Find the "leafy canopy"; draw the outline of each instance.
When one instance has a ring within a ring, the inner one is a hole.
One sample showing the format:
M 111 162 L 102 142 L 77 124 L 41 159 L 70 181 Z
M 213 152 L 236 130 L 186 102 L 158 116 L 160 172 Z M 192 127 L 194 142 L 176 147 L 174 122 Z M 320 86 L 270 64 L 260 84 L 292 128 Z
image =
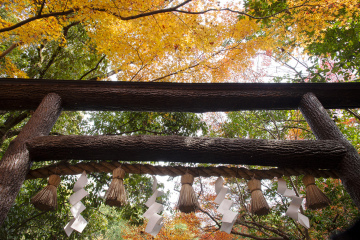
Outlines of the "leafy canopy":
M 230 70 L 237 71 L 246 67 L 250 59 L 258 50 L 268 48 L 272 41 L 263 36 L 252 40 L 246 39 L 252 34 L 259 30 L 257 24 L 246 19 L 238 21 L 239 8 L 240 4 L 229 3 L 224 10 L 220 10 L 216 1 L 161 1 L 157 0 L 151 1 L 99 1 L 26 1 L 18 0 L 3 4 L 0 22 L 0 39 L 7 47 L 17 42 L 24 53 L 30 48 L 45 56 L 51 44 L 56 45 L 60 49 L 70 48 L 75 50 L 74 54 L 80 54 L 88 49 L 97 54 L 99 60 L 106 56 L 106 60 L 111 71 L 98 76 L 102 78 L 117 74 L 118 79 L 125 81 L 157 81 L 162 80 L 199 82 L 204 81 L 222 81 Z M 28 73 L 9 58 L 5 58 L 7 68 L 2 70 L 2 76 L 13 77 L 35 76 Z M 75 40 L 70 37 L 69 30 L 76 25 L 80 25 L 84 35 L 78 35 Z M 41 74 L 36 77 L 43 78 L 45 74 Z M 38 63 L 31 61 L 32 67 Z M 42 67 L 43 71 L 48 71 L 47 67 Z M 78 60 L 76 56 L 72 56 L 73 60 Z M 50 65 L 55 68 L 54 61 Z M 86 73 L 85 69 L 80 76 Z

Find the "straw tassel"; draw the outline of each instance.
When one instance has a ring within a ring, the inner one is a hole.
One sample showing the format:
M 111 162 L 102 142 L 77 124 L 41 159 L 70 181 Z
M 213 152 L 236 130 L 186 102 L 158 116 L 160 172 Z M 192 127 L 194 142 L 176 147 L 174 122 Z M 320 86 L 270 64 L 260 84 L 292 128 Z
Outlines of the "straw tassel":
M 307 175 L 303 177 L 303 183 L 305 184 L 306 188 L 306 203 L 305 205 L 307 208 L 315 210 L 316 209 L 320 209 L 330 205 L 331 201 L 330 200 L 315 184 L 315 179 L 312 175 Z
M 252 180 L 248 181 L 248 187 L 251 193 L 251 212 L 255 214 L 260 216 L 263 215 L 267 215 L 270 211 L 270 210 L 269 206 L 262 192 L 261 191 L 261 181 L 256 179 L 250 179 Z
M 194 178 L 191 174 L 187 173 L 183 175 L 182 174 L 181 180 L 182 186 L 180 191 L 180 195 L 178 203 L 178 207 L 181 212 L 188 213 L 194 212 L 198 209 L 200 208 L 198 201 L 196 197 L 194 189 L 192 187 L 192 183 L 193 185 Z
M 105 199 L 106 199 L 105 203 L 110 206 L 115 206 L 120 207 L 126 204 L 127 199 L 126 194 L 125 188 L 123 182 L 123 180 L 125 176 L 125 171 L 120 167 L 119 167 L 113 170 L 113 179 L 107 192 L 106 191 Z
M 56 175 L 51 175 L 48 181 L 48 185 L 37 194 L 33 197 L 32 196 L 31 202 L 35 207 L 36 208 L 42 211 L 55 211 L 57 208 L 57 188 L 60 184 L 61 180 L 60 176 Z

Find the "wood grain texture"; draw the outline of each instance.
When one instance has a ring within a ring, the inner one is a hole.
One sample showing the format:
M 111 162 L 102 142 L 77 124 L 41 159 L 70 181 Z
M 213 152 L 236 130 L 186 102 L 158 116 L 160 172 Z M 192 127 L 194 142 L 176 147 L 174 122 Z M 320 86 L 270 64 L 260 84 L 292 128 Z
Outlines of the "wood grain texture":
M 48 135 L 59 115 L 61 111 L 61 99 L 57 94 L 51 93 L 46 96 L 41 103 L 28 122 L 23 128 L 21 132 L 16 139 L 11 142 L 7 150 L 3 156 L 0 162 L 0 226 L 4 221 L 8 212 L 14 202 L 17 195 L 23 183 L 30 168 L 31 162 L 29 157 L 29 153 L 25 145 L 26 141 L 34 137 Z
M 31 158 L 34 161 L 79 159 L 84 160 L 108 160 L 131 161 L 155 161 L 178 162 L 211 163 L 243 164 L 268 166 L 310 168 L 321 168 L 326 169 L 335 168 L 345 153 L 345 149 L 342 145 L 335 141 L 288 141 L 266 140 L 235 139 L 215 138 L 196 138 L 177 136 L 162 136 L 140 135 L 138 136 L 55 136 L 39 137 L 31 139 L 27 143 Z
M 64 110 L 111 110 L 138 111 L 191 112 L 226 111 L 265 109 L 297 109 L 303 95 L 308 92 L 314 92 L 326 108 L 353 108 L 360 107 L 360 83 L 331 83 L 289 84 L 283 83 L 279 84 L 269 83 L 230 83 L 192 84 L 170 83 L 142 83 L 120 82 L 75 81 L 69 80 L 64 81 L 54 80 L 14 79 L 0 79 L 0 110 L 14 110 L 35 109 L 47 93 L 53 92 L 62 97 Z
M 334 122 L 330 117 L 324 108 L 321 103 L 313 93 L 308 93 L 304 95 L 299 107 L 301 111 L 311 128 L 316 137 L 320 140 L 336 140 L 340 142 L 347 150 L 346 154 L 340 163 L 339 167 L 336 169 L 346 189 L 349 193 L 357 207 L 360 209 L 360 157 L 357 151 L 351 144 L 344 136 Z

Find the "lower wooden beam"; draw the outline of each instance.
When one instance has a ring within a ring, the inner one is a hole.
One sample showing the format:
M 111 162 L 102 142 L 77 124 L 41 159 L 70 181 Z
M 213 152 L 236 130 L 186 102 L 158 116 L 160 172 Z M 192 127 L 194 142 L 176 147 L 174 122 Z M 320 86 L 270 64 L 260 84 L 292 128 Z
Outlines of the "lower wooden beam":
M 177 162 L 239 164 L 269 166 L 303 168 L 318 168 L 327 169 L 336 168 L 338 164 L 344 156 L 346 151 L 342 144 L 336 141 L 327 140 L 323 141 L 291 141 L 263 140 L 237 139 L 215 138 L 196 138 L 177 136 L 160 136 L 141 135 L 137 136 L 47 136 L 34 138 L 26 143 L 33 161 L 57 160 L 68 160 L 72 159 L 85 160 L 106 160 L 129 161 L 154 161 Z

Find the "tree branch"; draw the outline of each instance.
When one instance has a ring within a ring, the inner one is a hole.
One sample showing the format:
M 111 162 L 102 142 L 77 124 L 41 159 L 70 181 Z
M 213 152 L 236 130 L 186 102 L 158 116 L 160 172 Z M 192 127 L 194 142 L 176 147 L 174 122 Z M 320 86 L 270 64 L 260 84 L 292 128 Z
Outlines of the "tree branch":
M 59 45 L 55 51 L 52 55 L 48 63 L 45 68 L 41 71 L 40 71 L 39 75 L 39 79 L 42 79 L 47 71 L 51 66 L 54 62 L 56 58 L 60 52 L 62 50 L 63 46 L 62 47 L 60 43 Z M 79 20 L 68 25 L 63 28 L 63 34 L 66 39 L 68 32 L 70 28 L 80 23 Z
M 255 221 L 251 222 L 247 221 L 244 222 L 250 224 L 251 224 L 269 231 L 274 233 L 282 237 L 281 239 L 290 239 L 290 237 L 288 236 L 283 232 L 278 229 L 264 225 L 260 224 Z M 247 226 L 248 228 L 248 225 L 244 225 Z M 242 224 L 244 223 L 239 223 Z
M 307 132 L 313 134 L 312 131 L 309 130 L 305 128 L 297 126 L 286 126 L 282 127 L 283 131 L 285 129 L 299 129 Z
M 95 67 L 91 69 L 80 77 L 79 80 L 81 80 L 86 76 L 97 69 L 102 61 L 105 59 L 106 55 L 104 55 L 98 62 Z
M 152 82 L 158 81 L 171 76 L 174 75 L 176 75 L 180 73 L 193 68 L 201 64 L 199 63 L 196 64 L 191 66 L 180 70 L 166 75 L 149 81 Z
M 360 120 L 360 115 L 353 111 L 349 109 L 345 109 L 345 110 L 355 117 L 359 122 Z
M 29 18 L 11 26 L 0 29 L 0 33 L 13 30 L 33 21 L 40 19 L 45 18 L 56 16 L 62 16 L 71 14 L 79 10 L 79 8 L 75 8 L 60 12 L 55 12 L 41 15 L 41 12 L 43 8 L 43 6 L 42 6 L 39 12 L 36 16 L 32 17 Z M 106 12 L 115 16 L 121 19 L 122 20 L 131 20 L 143 17 L 145 17 L 157 14 L 170 12 L 174 11 L 192 1 L 193 0 L 187 0 L 178 5 L 170 8 L 158 10 L 140 14 L 127 17 L 124 17 L 118 14 L 113 13 L 109 13 L 108 10 L 96 8 L 88 8 L 92 10 Z M 44 0 L 43 5 L 46 4 Z
M 303 4 L 289 8 L 283 9 L 278 12 L 268 16 L 260 17 L 256 17 L 241 11 L 233 10 L 228 8 L 218 9 L 209 9 L 199 12 L 192 12 L 180 10 L 177 9 L 181 7 L 192 1 L 193 0 L 187 0 L 173 7 L 159 10 L 152 11 L 131 16 L 125 17 L 119 14 L 110 12 L 108 10 L 100 8 L 89 8 L 90 10 L 97 11 L 106 12 L 122 20 L 131 20 L 139 18 L 146 17 L 162 13 L 177 12 L 185 14 L 202 14 L 213 11 L 227 11 L 241 15 L 247 16 L 253 19 L 265 19 L 273 17 L 281 13 L 289 11 L 289 10 L 307 6 L 318 6 L 316 5 L 307 5 Z M 29 18 L 11 26 L 0 29 L 0 33 L 13 30 L 22 26 L 28 23 L 39 19 L 46 18 L 54 16 L 62 16 L 71 14 L 76 12 L 80 8 L 74 8 L 66 11 L 49 13 L 47 14 L 37 15 Z
M 300 77 L 302 82 L 304 83 L 305 82 L 305 78 L 301 75 L 301 72 L 297 71 L 295 67 L 293 67 L 287 63 L 283 61 L 281 61 L 281 60 L 274 57 L 270 57 L 277 62 L 279 62 L 283 64 L 292 70 Z
M 37 16 L 41 16 L 41 13 L 44 7 L 46 0 L 43 0 L 43 1 L 38 12 Z
M 103 76 L 101 77 L 99 76 L 88 79 L 86 80 L 89 81 L 97 81 L 98 78 L 107 78 L 118 73 L 118 72 L 122 71 L 120 68 L 119 69 L 113 70 L 107 73 Z
M 39 19 L 46 18 L 54 16 L 59 16 L 68 15 L 75 12 L 75 9 L 71 9 L 67 11 L 66 11 L 50 13 L 41 15 L 37 15 L 33 17 L 29 18 L 11 26 L 3 28 L 0 29 L 0 33 L 3 32 L 10 31 L 20 27 L 26 24 Z
M 46 211 L 42 211 L 44 212 L 41 212 L 25 220 L 19 224 L 20 225 L 14 226 L 14 225 L 10 227 L 10 229 L 14 229 L 16 230 L 22 227 L 28 222 L 48 212 Z
M 270 111 L 267 112 L 267 113 L 274 125 L 278 136 L 278 140 L 282 139 L 281 138 L 281 134 L 279 130 L 276 122 L 273 117 L 273 113 Z
M 188 14 L 202 14 L 213 11 L 227 11 L 241 15 L 246 16 L 253 19 L 259 19 L 257 20 L 265 19 L 269 18 L 274 17 L 284 12 L 286 12 L 290 10 L 302 7 L 308 7 L 319 6 L 317 5 L 306 5 L 305 3 L 300 5 L 288 8 L 286 8 L 275 13 L 271 15 L 262 17 L 256 17 L 244 12 L 230 9 L 229 8 L 215 9 L 208 9 L 203 11 L 197 12 L 193 12 L 178 10 L 177 9 L 172 12 L 176 12 Z
M 22 44 L 22 42 L 20 41 L 16 43 L 14 43 L 6 50 L 0 54 L 0 59 L 3 58 L 12 51 L 18 46 Z
M 241 236 L 246 237 L 257 240 L 283 240 L 286 238 L 278 237 L 269 237 L 271 238 L 265 237 L 267 238 L 258 237 L 251 235 L 235 231 L 236 230 L 232 230 L 231 232 L 232 234 Z
M 1 146 L 6 137 L 7 132 L 12 128 L 21 122 L 28 116 L 29 112 L 30 111 L 25 111 L 16 116 L 13 115 L 8 117 L 8 118 L 2 126 L 0 126 L 0 146 Z
M 121 19 L 122 20 L 131 20 L 139 18 L 144 17 L 150 16 L 158 14 L 171 12 L 178 11 L 177 9 L 183 6 L 192 1 L 193 0 L 187 0 L 173 7 L 159 10 L 143 13 L 136 15 L 125 17 L 122 16 L 118 14 L 113 13 L 109 13 Z M 104 9 L 94 8 L 91 10 L 106 12 L 108 11 Z
M 219 229 L 221 227 L 220 223 L 212 216 L 211 215 L 211 214 L 201 208 L 199 210 L 205 214 L 210 217 L 210 219 L 214 221 L 218 227 Z
M 141 131 L 151 133 L 155 135 L 163 134 L 167 133 L 165 131 L 159 132 L 149 130 L 143 129 L 135 129 L 137 130 L 126 131 L 114 134 L 106 134 L 104 135 L 110 136 L 121 135 L 126 134 L 133 133 Z

